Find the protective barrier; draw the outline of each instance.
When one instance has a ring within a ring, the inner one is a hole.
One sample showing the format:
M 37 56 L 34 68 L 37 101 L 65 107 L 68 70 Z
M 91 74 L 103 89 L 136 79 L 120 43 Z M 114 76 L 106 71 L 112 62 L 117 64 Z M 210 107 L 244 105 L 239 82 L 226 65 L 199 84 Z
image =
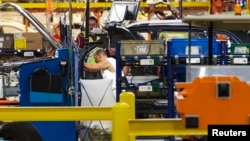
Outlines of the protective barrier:
M 99 106 L 97 107 L 107 106 L 111 107 L 112 106 L 116 103 L 116 99 L 115 96 L 112 91 L 112 80 L 110 79 L 89 79 L 91 80 L 86 79 L 82 79 L 80 80 L 81 88 L 81 106 Z M 102 121 L 100 120 L 96 121 L 92 121 L 94 120 L 88 121 L 85 120 L 80 122 L 80 139 L 86 141 L 96 140 L 101 141 L 109 140 L 110 136 L 109 133 L 112 129 L 112 121 L 110 120 Z M 98 90 L 96 87 L 98 83 Z
M 120 102 L 116 103 L 113 107 L 6 107 L 0 108 L 0 114 L 1 112 L 0 120 L 3 121 L 66 121 L 92 120 L 112 120 L 112 141 L 134 141 L 136 136 L 158 136 L 181 135 L 206 135 L 208 130 L 190 129 L 186 129 L 183 121 L 179 119 L 135 119 L 134 94 L 130 92 L 125 92 L 120 95 Z

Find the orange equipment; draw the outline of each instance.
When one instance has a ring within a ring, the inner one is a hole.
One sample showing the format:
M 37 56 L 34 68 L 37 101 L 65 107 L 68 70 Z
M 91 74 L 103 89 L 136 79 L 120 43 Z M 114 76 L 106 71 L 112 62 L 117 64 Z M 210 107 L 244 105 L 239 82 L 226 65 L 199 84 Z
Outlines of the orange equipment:
M 177 83 L 176 86 L 177 89 L 184 89 L 178 92 L 178 97 L 176 102 L 177 106 L 177 111 L 180 115 L 183 121 L 185 122 L 186 128 L 192 128 L 207 129 L 207 126 L 211 124 L 220 125 L 231 124 L 229 125 L 238 124 L 249 124 L 250 106 L 250 86 L 246 82 L 242 81 L 236 76 L 208 76 L 206 77 L 196 78 L 190 83 Z
M 237 15 L 241 15 L 241 5 L 239 4 L 235 4 L 234 9 L 234 14 Z

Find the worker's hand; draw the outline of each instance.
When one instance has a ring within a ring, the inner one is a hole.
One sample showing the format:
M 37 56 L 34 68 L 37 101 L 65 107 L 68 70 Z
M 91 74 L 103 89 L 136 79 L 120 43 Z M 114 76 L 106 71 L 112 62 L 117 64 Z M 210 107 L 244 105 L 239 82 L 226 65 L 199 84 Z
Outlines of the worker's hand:
M 86 62 L 83 63 L 83 68 L 84 70 L 88 70 L 88 66 Z

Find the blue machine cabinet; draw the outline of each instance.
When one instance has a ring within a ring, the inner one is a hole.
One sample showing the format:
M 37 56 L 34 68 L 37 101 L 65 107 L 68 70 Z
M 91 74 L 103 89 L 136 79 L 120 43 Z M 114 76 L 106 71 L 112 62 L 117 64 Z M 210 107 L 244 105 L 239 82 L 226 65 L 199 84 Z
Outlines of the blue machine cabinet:
M 189 39 L 183 38 L 179 39 L 173 39 L 170 41 L 168 41 L 167 48 L 167 59 L 168 63 L 167 66 L 167 72 L 168 104 L 169 117 L 174 118 L 177 116 L 176 110 L 174 103 L 174 90 L 175 82 L 186 82 L 187 73 L 189 73 L 186 71 L 188 65 L 207 65 L 208 63 L 208 38 L 191 38 L 189 43 Z M 226 58 L 227 50 L 227 44 L 224 42 L 220 42 L 214 39 L 212 41 L 212 46 L 213 60 L 215 60 L 211 63 L 215 65 L 219 64 L 222 65 L 226 65 L 227 63 L 227 56 Z M 188 54 L 188 47 L 190 50 L 190 54 Z
M 77 105 L 78 93 L 77 94 L 78 88 L 78 71 L 74 71 L 74 77 L 75 93 L 70 95 L 67 91 L 70 82 L 69 77 L 70 70 L 66 68 L 62 68 L 61 62 L 62 63 L 68 62 L 67 66 L 69 66 L 69 62 L 71 61 L 69 53 L 69 48 L 63 48 L 57 50 L 57 58 L 47 58 L 36 60 L 32 62 L 22 64 L 20 67 L 19 77 L 20 87 L 20 106 L 73 106 Z M 37 121 L 32 123 L 39 131 L 44 141 L 77 141 L 77 123 L 74 121 L 62 121 L 58 122 L 52 121 L 45 122 Z M 32 79 L 32 74 L 39 69 L 44 69 L 48 72 L 49 76 L 53 76 L 54 76 L 54 81 L 62 84 L 57 84 L 53 83 L 53 78 L 51 77 L 50 78 L 51 85 L 46 82 L 37 82 L 37 79 Z M 43 85 L 49 85 L 50 87 L 49 91 L 41 91 L 32 90 L 32 84 L 38 84 Z M 74 70 L 78 69 L 78 63 L 77 57 L 72 56 L 72 59 L 75 64 Z M 61 90 L 58 92 L 49 92 L 56 87 Z M 77 55 L 77 53 L 74 54 Z

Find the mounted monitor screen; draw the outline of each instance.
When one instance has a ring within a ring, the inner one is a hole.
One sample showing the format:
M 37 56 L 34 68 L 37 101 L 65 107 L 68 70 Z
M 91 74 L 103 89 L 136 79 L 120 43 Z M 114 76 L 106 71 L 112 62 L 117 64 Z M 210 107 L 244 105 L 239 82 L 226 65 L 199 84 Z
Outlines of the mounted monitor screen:
M 112 5 L 111 9 L 109 13 L 108 20 L 109 23 L 115 22 L 116 23 L 120 23 L 124 21 L 125 20 L 136 20 L 137 18 L 138 11 L 140 4 L 140 2 L 139 1 L 133 2 L 127 1 L 129 2 L 123 1 L 114 1 Z
M 112 22 L 119 23 L 124 21 L 127 10 L 127 6 L 124 4 L 113 4 L 109 14 L 108 21 L 108 22 Z

